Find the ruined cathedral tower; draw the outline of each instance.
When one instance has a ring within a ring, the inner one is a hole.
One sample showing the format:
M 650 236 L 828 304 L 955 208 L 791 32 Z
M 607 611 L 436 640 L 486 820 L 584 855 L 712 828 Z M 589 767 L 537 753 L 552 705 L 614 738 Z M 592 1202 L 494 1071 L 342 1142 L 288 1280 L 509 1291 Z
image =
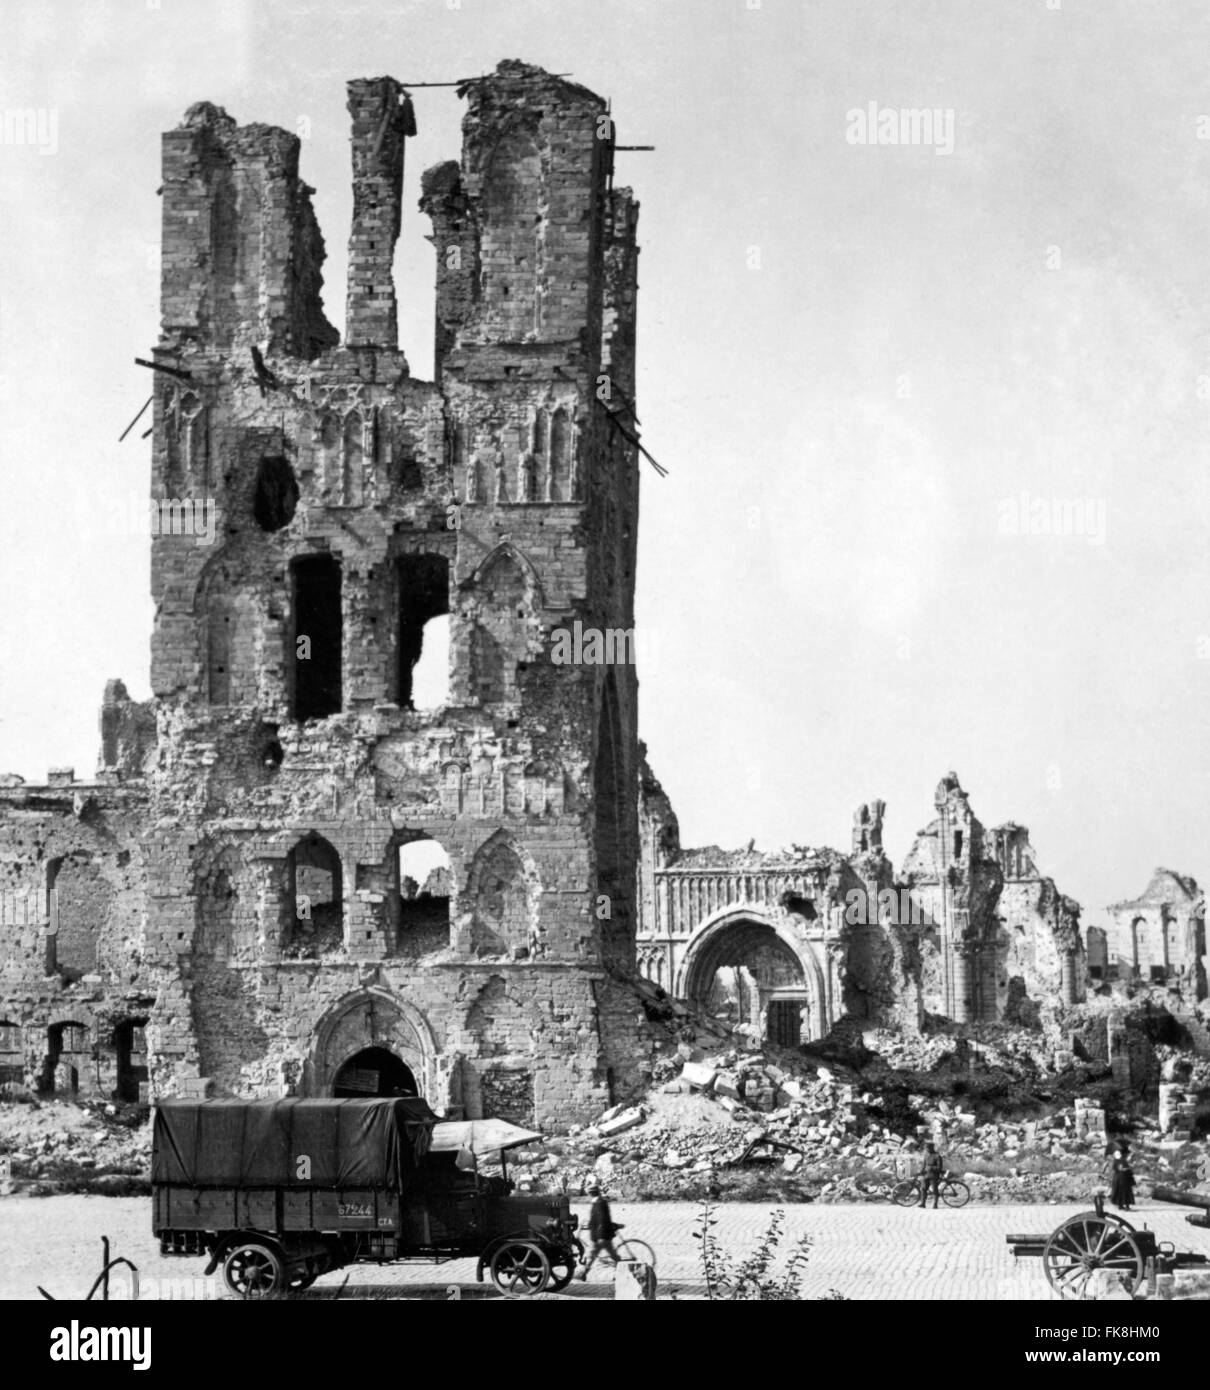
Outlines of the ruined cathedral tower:
M 59 968 L 35 990 L 0 1000 L 0 1018 L 19 1012 L 28 1069 L 63 1070 L 51 1022 L 68 1017 L 95 1052 L 114 1048 L 120 1025 L 143 1031 L 152 1093 L 303 1095 L 421 1092 L 439 1110 L 535 1122 L 596 1112 L 624 1082 L 638 1024 L 624 980 L 633 967 L 637 831 L 637 680 L 632 664 L 556 663 L 551 646 L 560 629 L 632 630 L 638 497 L 637 456 L 620 402 L 633 403 L 637 204 L 612 184 L 613 128 L 600 97 L 516 61 L 466 85 L 463 158 L 428 170 L 420 183 L 437 261 L 435 382 L 413 380 L 397 338 L 393 277 L 412 103 L 392 78 L 351 81 L 353 209 L 344 341 L 325 319 L 319 297 L 323 248 L 293 135 L 199 104 L 163 140 L 162 331 L 156 351 L 152 492 L 164 522 L 152 541 L 152 702 L 136 707 L 118 685 L 106 693 L 104 770 L 84 817 L 64 805 L 57 862 L 86 866 L 110 887 L 85 976 Z M 430 699 L 419 684 L 448 629 L 448 690 Z

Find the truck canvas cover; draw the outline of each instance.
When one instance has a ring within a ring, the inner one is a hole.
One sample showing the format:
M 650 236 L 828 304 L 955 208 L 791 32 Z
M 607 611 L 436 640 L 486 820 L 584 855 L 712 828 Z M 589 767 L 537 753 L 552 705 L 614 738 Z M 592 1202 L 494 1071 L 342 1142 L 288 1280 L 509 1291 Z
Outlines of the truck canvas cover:
M 424 1100 L 417 1098 L 291 1100 L 251 1102 L 234 1100 L 168 1101 L 157 1106 L 154 1122 L 152 1166 L 152 1183 L 205 1187 L 370 1188 L 400 1192 L 429 1147 L 435 1116 Z

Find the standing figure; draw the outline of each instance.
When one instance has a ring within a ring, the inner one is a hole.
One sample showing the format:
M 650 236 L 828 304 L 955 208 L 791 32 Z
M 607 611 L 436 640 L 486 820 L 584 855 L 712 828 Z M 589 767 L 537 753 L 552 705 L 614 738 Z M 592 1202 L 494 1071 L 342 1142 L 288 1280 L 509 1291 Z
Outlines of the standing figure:
M 615 1266 L 620 1262 L 613 1244 L 614 1235 L 621 1228 L 613 1222 L 610 1207 L 599 1186 L 594 1184 L 588 1188 L 588 1194 L 594 1198 L 589 1219 L 589 1233 L 592 1244 L 592 1250 L 577 1277 L 582 1281 L 586 1279 L 589 1271 L 598 1256 L 604 1251 Z
M 945 1171 L 944 1161 L 937 1152 L 934 1142 L 926 1143 L 924 1162 L 920 1180 L 920 1200 L 918 1205 L 923 1209 L 926 1205 L 926 1200 L 930 1187 L 933 1194 L 933 1208 L 938 1209 L 940 1181 Z
M 1134 1194 L 1134 1175 L 1130 1160 L 1128 1144 L 1122 1140 L 1115 1146 L 1112 1161 L 1112 1183 L 1110 1191 L 1110 1201 L 1122 1211 L 1129 1211 L 1133 1210 Z

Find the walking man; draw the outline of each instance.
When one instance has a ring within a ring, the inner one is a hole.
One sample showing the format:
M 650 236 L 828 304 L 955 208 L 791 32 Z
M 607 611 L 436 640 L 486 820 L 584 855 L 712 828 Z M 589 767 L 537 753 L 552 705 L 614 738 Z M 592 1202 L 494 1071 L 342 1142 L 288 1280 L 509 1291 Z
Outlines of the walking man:
M 613 1245 L 614 1234 L 620 1227 L 613 1223 L 609 1204 L 597 1184 L 588 1187 L 588 1193 L 593 1199 L 589 1220 L 589 1233 L 592 1249 L 578 1277 L 581 1281 L 586 1280 L 588 1273 L 598 1256 L 605 1251 L 615 1267 L 619 1261 Z
M 931 1187 L 933 1195 L 933 1208 L 938 1209 L 940 1181 L 945 1172 L 944 1161 L 937 1151 L 934 1143 L 930 1142 L 925 1145 L 925 1158 L 920 1180 L 920 1200 L 918 1206 L 925 1208 L 927 1196 Z

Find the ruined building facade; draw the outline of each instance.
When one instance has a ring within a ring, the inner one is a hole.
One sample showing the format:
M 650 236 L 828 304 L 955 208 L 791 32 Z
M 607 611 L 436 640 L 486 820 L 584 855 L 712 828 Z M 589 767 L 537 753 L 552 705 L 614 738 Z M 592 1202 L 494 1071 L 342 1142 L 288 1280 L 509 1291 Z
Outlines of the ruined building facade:
M 976 818 L 955 773 L 943 778 L 935 794 L 936 818 L 918 834 L 898 874 L 881 846 L 886 805 L 878 800 L 857 808 L 849 853 L 800 847 L 774 852 L 682 849 L 675 814 L 665 793 L 644 763 L 641 797 L 638 962 L 641 972 L 665 988 L 749 1028 L 754 1035 L 790 1045 L 823 1037 L 843 1017 L 912 1029 L 929 1013 L 971 1023 L 1005 1020 L 1033 1024 L 1045 1009 L 1078 1003 L 1085 997 L 1086 965 L 1077 904 L 1038 871 L 1025 828 L 1011 823 L 989 830 Z
M 633 966 L 637 875 L 637 679 L 632 665 L 554 664 L 551 635 L 564 628 L 632 629 L 638 504 L 637 451 L 597 396 L 602 374 L 634 401 L 637 204 L 612 182 L 613 127 L 601 97 L 517 62 L 466 85 L 463 158 L 427 170 L 420 185 L 437 255 L 436 380 L 414 380 L 398 343 L 393 275 L 412 102 L 390 77 L 349 83 L 354 204 L 344 341 L 325 319 L 319 296 L 324 249 L 293 135 L 199 103 L 163 139 L 162 333 L 155 351 L 152 493 L 168 523 L 152 539 L 152 701 L 136 705 L 117 682 L 106 691 L 101 772 L 85 784 L 64 769 L 36 788 L 9 776 L 0 787 L 0 1038 L 4 1076 L 48 1089 L 147 1094 L 328 1095 L 418 1090 L 439 1110 L 536 1122 L 594 1114 L 609 1102 L 639 1027 L 624 979 Z M 449 632 L 449 693 L 433 708 L 415 708 L 413 676 L 442 624 Z M 217 509 L 211 541 L 189 526 L 190 504 Z
M 1140 898 L 1111 905 L 1108 910 L 1110 923 L 1108 929 L 1090 931 L 1089 948 L 1097 978 L 1156 986 L 1174 995 L 1176 1001 L 1187 1006 L 1206 998 L 1210 957 L 1207 953 L 1204 897 L 1195 879 L 1164 868 L 1157 868 Z

